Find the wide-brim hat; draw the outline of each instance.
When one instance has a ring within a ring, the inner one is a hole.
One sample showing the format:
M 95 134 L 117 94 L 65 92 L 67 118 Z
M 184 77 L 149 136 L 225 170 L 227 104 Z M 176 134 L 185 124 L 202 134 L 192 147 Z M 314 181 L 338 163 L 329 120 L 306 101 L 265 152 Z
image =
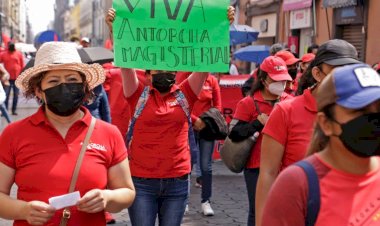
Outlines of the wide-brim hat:
M 105 72 L 102 66 L 98 64 L 88 64 L 82 63 L 81 59 L 75 46 L 70 43 L 64 42 L 45 42 L 39 49 L 36 54 L 34 66 L 26 70 L 22 73 L 18 77 L 15 83 L 17 87 L 23 91 L 27 90 L 28 84 L 30 79 L 38 75 L 43 72 L 54 70 L 72 70 L 77 71 L 85 75 L 86 81 L 90 89 L 92 89 L 101 84 L 105 81 Z

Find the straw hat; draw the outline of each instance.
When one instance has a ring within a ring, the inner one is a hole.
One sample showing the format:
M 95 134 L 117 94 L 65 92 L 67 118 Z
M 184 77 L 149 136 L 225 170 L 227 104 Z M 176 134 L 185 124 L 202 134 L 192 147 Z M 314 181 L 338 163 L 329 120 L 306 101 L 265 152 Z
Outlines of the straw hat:
M 64 42 L 45 42 L 39 49 L 36 54 L 34 66 L 24 71 L 17 79 L 15 83 L 18 88 L 24 91 L 27 89 L 29 81 L 31 78 L 41 73 L 46 71 L 57 70 L 72 70 L 80 72 L 84 74 L 87 82 L 90 88 L 91 89 L 103 83 L 105 79 L 105 72 L 102 66 L 98 64 L 88 64 L 82 63 L 81 59 L 79 55 L 75 46 L 70 43 Z

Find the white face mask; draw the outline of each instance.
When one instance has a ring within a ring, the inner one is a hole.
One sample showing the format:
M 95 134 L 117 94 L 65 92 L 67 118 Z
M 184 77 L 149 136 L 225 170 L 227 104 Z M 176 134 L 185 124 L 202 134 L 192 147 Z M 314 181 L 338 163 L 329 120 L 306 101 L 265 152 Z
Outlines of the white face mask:
M 285 81 L 277 81 L 279 82 L 274 82 L 270 84 L 269 84 L 268 88 L 269 92 L 273 94 L 279 96 L 283 94 L 281 93 L 283 93 L 285 89 L 286 83 Z

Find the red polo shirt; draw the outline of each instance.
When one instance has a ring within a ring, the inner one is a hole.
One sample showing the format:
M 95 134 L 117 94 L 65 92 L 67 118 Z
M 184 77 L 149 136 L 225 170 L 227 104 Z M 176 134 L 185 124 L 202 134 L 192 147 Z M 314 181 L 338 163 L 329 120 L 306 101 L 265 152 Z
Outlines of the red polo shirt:
M 261 91 L 256 91 L 253 96 L 248 96 L 239 101 L 237 105 L 235 113 L 233 118 L 236 119 L 247 122 L 252 122 L 258 118 L 258 112 L 255 107 L 254 100 L 256 100 L 259 108 L 261 112 L 270 115 L 272 111 L 273 107 L 271 104 L 264 100 Z M 261 132 L 255 144 L 252 148 L 251 153 L 249 160 L 246 165 L 246 168 L 260 168 L 260 159 L 261 147 L 262 135 Z M 280 98 L 280 102 L 281 101 L 292 98 L 292 97 L 284 92 Z
M 184 94 L 190 106 L 190 113 L 197 98 L 190 86 L 188 80 L 186 80 L 178 86 L 173 84 L 169 94 L 162 96 L 156 89 L 151 88 L 148 100 L 134 127 L 133 138 L 129 152 L 130 156 L 130 162 L 131 174 L 136 177 L 153 178 L 169 178 L 178 177 L 190 173 L 191 169 L 190 164 L 190 153 L 188 139 L 188 120 L 182 108 L 176 100 L 173 94 L 179 88 Z M 136 91 L 132 96 L 127 99 L 131 107 L 131 114 L 134 114 L 136 105 L 144 88 L 143 84 L 140 82 Z
M 4 63 L 4 67 L 8 72 L 10 76 L 9 80 L 16 80 L 17 78 L 20 74 L 24 66 L 24 59 L 22 53 L 16 50 L 17 51 L 12 52 L 6 51 L 0 54 L 0 63 Z
M 47 119 L 42 108 L 39 109 L 37 113 L 20 121 L 15 122 L 9 125 L 3 132 L 0 137 L 0 161 L 15 170 L 15 182 L 18 187 L 18 191 L 17 195 L 18 199 L 26 201 L 39 200 L 47 203 L 50 197 L 62 195 L 68 192 L 73 171 L 86 133 L 91 120 L 91 115 L 88 110 L 82 107 L 81 110 L 86 113 L 84 117 L 73 124 L 64 139 Z M 82 164 L 75 190 L 80 191 L 81 196 L 94 188 L 105 189 L 107 185 L 107 173 L 109 168 L 121 162 L 127 157 L 127 153 L 122 136 L 116 127 L 100 120 L 97 120 Z M 71 207 L 71 216 L 68 225 L 86 225 L 105 226 L 105 221 L 104 212 L 90 214 L 78 211 L 75 207 Z M 54 226 L 58 225 L 62 215 L 62 210 L 58 210 L 55 215 L 46 225 Z M 30 225 L 25 221 L 15 221 L 14 225 L 19 226 Z
M 305 160 L 313 165 L 318 177 L 320 190 L 320 209 L 314 226 L 379 226 L 380 198 L 380 172 L 379 168 L 364 174 L 352 174 L 338 170 L 333 167 L 320 158 L 319 154 L 314 154 Z M 305 225 L 305 220 L 307 208 L 308 184 L 305 172 L 299 166 L 290 166 L 281 173 L 276 180 L 271 189 L 264 209 L 263 216 L 262 225 L 288 226 Z M 380 158 L 376 159 L 380 162 Z
M 214 76 L 210 75 L 208 75 L 207 79 L 206 79 L 201 92 L 198 97 L 198 101 L 194 104 L 194 106 L 191 117 L 192 117 L 192 121 L 195 122 L 198 118 L 201 115 L 212 107 L 214 107 L 222 111 L 221 95 L 220 91 L 220 87 L 217 80 Z
M 271 137 L 284 146 L 284 154 L 282 160 L 281 170 L 294 163 L 304 158 L 311 139 L 314 124 L 317 112 L 316 102 L 310 91 L 311 90 L 305 90 L 303 95 L 298 96 L 290 100 L 278 104 L 271 114 L 263 130 L 263 133 Z

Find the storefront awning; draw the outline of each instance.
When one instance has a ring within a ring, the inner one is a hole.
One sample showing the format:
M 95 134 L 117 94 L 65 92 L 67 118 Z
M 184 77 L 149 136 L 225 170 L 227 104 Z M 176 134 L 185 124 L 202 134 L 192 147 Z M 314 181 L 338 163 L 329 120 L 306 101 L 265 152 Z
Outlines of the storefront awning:
M 310 8 L 312 4 L 312 0 L 284 0 L 283 5 L 283 11 L 288 11 L 302 9 L 306 8 Z
M 274 2 L 278 2 L 280 0 L 250 0 L 250 1 L 249 5 L 255 7 L 266 7 L 274 3 Z
M 326 7 L 338 8 L 352 6 L 356 6 L 358 1 L 356 0 L 323 0 L 323 7 L 328 8 Z

